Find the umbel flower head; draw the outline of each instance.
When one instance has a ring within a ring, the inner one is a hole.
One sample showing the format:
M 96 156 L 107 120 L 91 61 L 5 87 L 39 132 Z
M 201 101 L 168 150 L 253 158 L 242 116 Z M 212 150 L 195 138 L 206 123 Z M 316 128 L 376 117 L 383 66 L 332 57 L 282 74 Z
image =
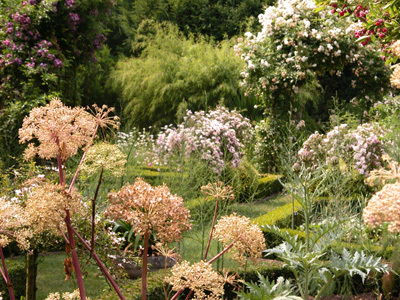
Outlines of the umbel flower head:
M 372 187 L 375 183 L 380 184 L 385 184 L 390 180 L 394 180 L 398 182 L 400 181 L 400 167 L 397 161 L 391 161 L 389 157 L 386 155 L 388 162 L 388 170 L 384 168 L 379 169 L 371 171 L 369 176 L 366 180 L 366 182 L 370 184 Z
M 225 281 L 224 277 L 220 275 L 215 271 L 213 270 L 211 265 L 203 261 L 191 265 L 186 260 L 181 263 L 175 265 L 172 269 L 172 273 L 171 277 L 165 279 L 165 281 L 172 285 L 172 289 L 175 291 L 188 288 L 194 292 L 194 299 L 200 300 L 209 299 L 207 300 L 216 299 L 222 299 L 224 292 L 223 288 Z
M 210 183 L 205 186 L 201 186 L 201 192 L 212 197 L 223 200 L 233 200 L 234 198 L 233 188 L 231 186 L 225 185 L 220 181 L 219 181 L 215 183 Z
M 38 144 L 37 146 L 33 143 L 28 144 L 28 148 L 25 152 L 25 157 L 27 160 L 33 158 L 37 153 L 41 158 L 48 159 L 54 158 L 60 155 L 63 161 L 76 154 L 79 148 L 91 144 L 93 139 L 97 125 L 95 117 L 80 107 L 71 108 L 66 106 L 57 98 L 53 98 L 51 102 L 45 106 L 32 109 L 28 117 L 24 118 L 22 127 L 19 131 L 20 144 L 33 140 L 37 140 Z
M 80 298 L 79 290 L 75 290 L 75 291 L 71 293 L 67 292 L 63 293 L 61 298 L 61 296 L 60 293 L 56 292 L 57 293 L 52 293 L 47 296 L 45 300 L 79 300 Z M 90 300 L 90 298 L 85 298 L 88 300 Z
M 59 234 L 59 228 L 65 224 L 64 221 L 66 215 L 67 208 L 72 214 L 84 212 L 84 207 L 82 203 L 82 197 L 74 187 L 69 194 L 61 185 L 47 183 L 38 187 L 28 196 L 25 209 L 27 220 L 35 233 L 41 233 L 47 230 L 55 234 Z
M 31 236 L 31 232 L 25 228 L 28 224 L 26 220 L 24 211 L 22 207 L 18 204 L 14 204 L 4 197 L 0 197 L 0 246 L 4 248 L 13 240 L 16 240 L 21 249 L 25 249 L 25 250 L 29 248 L 29 242 L 28 240 Z
M 171 194 L 168 188 L 165 184 L 161 186 L 154 187 L 144 181 L 140 178 L 137 178 L 134 184 L 122 187 L 120 191 L 116 193 L 109 193 L 108 198 L 110 203 L 106 210 L 105 215 L 115 219 L 121 219 L 133 225 L 136 232 L 143 236 L 147 232 L 155 232 L 158 239 L 164 243 L 179 240 L 183 231 L 189 230 L 191 228 L 189 211 L 184 207 L 182 198 L 175 195 Z
M 99 143 L 92 146 L 88 151 L 85 159 L 81 167 L 80 166 L 81 171 L 89 175 L 96 174 L 102 167 L 106 171 L 110 172 L 113 176 L 117 177 L 121 177 L 125 172 L 124 168 L 127 161 L 126 157 L 118 147 L 118 146 L 106 143 Z
M 370 226 L 374 228 L 385 223 L 389 224 L 388 225 L 388 230 L 393 233 L 396 232 L 400 232 L 400 184 L 399 182 L 391 184 L 387 184 L 369 200 L 367 207 L 364 208 L 363 213 L 363 218 L 365 223 Z
M 245 263 L 247 257 L 256 258 L 261 256 L 262 252 L 265 248 L 265 238 L 260 228 L 256 224 L 251 224 L 251 220 L 245 216 L 239 217 L 234 213 L 229 216 L 225 216 L 220 219 L 215 226 L 214 237 L 224 244 L 225 247 L 234 242 L 233 248 L 235 252 L 232 258 L 243 264 Z

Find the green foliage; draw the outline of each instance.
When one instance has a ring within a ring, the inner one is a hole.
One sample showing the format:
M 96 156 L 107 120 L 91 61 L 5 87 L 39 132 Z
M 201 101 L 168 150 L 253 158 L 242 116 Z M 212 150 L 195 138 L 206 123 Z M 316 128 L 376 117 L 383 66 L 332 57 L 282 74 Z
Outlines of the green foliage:
M 10 280 L 13 286 L 14 293 L 15 299 L 19 299 L 20 297 L 25 296 L 25 289 L 26 277 L 25 266 L 24 262 L 20 261 L 16 261 L 9 259 L 6 262 L 7 268 L 10 278 Z M 8 291 L 7 286 L 3 278 L 1 278 L 0 283 L 0 290 L 2 293 L 3 299 L 8 300 L 10 299 Z
M 181 0 L 177 1 L 173 0 L 119 0 L 113 10 L 113 17 L 114 22 L 110 25 L 111 31 L 108 37 L 108 44 L 113 48 L 113 52 L 123 52 L 126 56 L 130 53 L 137 55 L 136 49 L 141 48 L 140 44 L 143 38 L 140 27 L 143 21 L 150 20 L 156 22 L 162 22 L 167 21 L 177 26 L 186 36 L 197 35 L 205 35 L 217 41 L 232 37 L 239 34 L 243 34 L 249 25 L 254 25 L 254 20 L 262 10 L 263 6 L 267 3 L 271 4 L 272 0 L 237 0 L 233 1 L 221 0 L 214 1 L 208 0 Z
M 114 88 L 121 91 L 124 105 L 125 120 L 131 124 L 137 124 L 142 128 L 148 125 L 161 126 L 181 120 L 187 109 L 194 111 L 199 110 L 205 110 L 236 97 L 239 92 L 239 71 L 241 63 L 239 58 L 235 56 L 228 43 L 224 42 L 216 46 L 202 38 L 184 38 L 173 25 L 155 25 L 156 33 L 143 52 L 141 57 L 122 60 L 117 64 L 116 69 L 111 75 Z
M 253 282 L 249 283 L 245 283 L 246 287 L 246 291 L 240 292 L 238 293 L 239 299 L 256 300 L 270 300 L 277 299 L 300 300 L 301 298 L 292 294 L 294 293 L 294 289 L 288 280 L 283 278 L 284 277 L 279 277 L 276 282 L 274 281 L 269 281 L 268 277 L 264 277 L 260 274 L 258 274 L 259 279 L 258 284 Z

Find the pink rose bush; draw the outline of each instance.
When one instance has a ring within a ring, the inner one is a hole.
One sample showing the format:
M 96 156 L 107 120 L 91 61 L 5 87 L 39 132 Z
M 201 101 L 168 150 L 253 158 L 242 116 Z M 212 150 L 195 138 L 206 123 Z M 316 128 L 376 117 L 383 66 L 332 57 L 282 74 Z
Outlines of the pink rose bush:
M 385 133 L 385 129 L 376 124 L 365 123 L 360 125 L 355 129 L 351 129 L 345 124 L 338 126 L 324 135 L 317 132 L 313 134 L 303 143 L 303 147 L 299 150 L 298 155 L 299 159 L 305 163 L 309 163 L 313 166 L 321 165 L 336 165 L 340 163 L 345 164 L 348 170 L 352 169 L 363 175 L 368 177 L 371 170 L 382 166 L 382 155 L 385 153 L 381 139 Z
M 210 164 L 212 169 L 219 174 L 228 162 L 233 167 L 239 166 L 244 152 L 245 145 L 249 143 L 253 136 L 253 129 L 249 120 L 236 111 L 230 111 L 223 107 L 219 107 L 207 113 L 203 111 L 193 113 L 188 111 L 182 123 L 176 127 L 170 125 L 163 128 L 156 139 L 154 149 L 156 154 L 162 161 L 166 162 L 174 155 L 179 153 L 187 157 L 195 153 L 199 153 L 202 159 Z

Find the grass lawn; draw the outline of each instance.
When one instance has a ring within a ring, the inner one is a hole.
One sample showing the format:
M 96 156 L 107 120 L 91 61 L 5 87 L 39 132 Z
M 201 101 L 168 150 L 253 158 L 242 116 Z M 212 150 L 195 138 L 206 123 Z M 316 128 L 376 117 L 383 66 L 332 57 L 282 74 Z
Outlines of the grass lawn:
M 197 262 L 201 259 L 204 259 L 202 253 L 204 253 L 206 248 L 211 227 L 211 220 L 209 220 L 208 224 L 203 228 L 197 224 L 193 224 L 193 229 L 186 233 L 180 243 L 176 245 L 183 260 L 186 260 L 192 263 Z M 291 201 L 291 197 L 288 195 L 283 195 L 279 194 L 267 200 L 255 203 L 234 203 L 229 210 L 235 212 L 239 215 L 247 216 L 252 219 L 257 217 L 286 204 Z M 236 268 L 239 264 L 229 258 L 229 254 L 220 259 L 213 263 L 216 267 L 223 268 Z M 208 257 L 210 259 L 217 254 L 223 249 L 221 244 L 214 240 L 212 240 Z

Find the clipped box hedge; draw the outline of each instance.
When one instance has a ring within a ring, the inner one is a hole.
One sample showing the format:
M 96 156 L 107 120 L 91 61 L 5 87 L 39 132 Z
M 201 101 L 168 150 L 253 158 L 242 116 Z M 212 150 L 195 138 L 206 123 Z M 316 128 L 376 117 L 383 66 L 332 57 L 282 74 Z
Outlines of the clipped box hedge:
M 179 172 L 175 172 L 169 171 L 169 168 L 165 167 L 160 167 L 138 166 L 129 166 L 128 165 L 127 170 L 126 178 L 132 178 L 141 177 L 147 182 L 153 185 L 158 183 L 162 177 L 179 178 L 184 177 L 182 178 L 187 178 L 188 174 L 184 172 L 183 174 Z
M 25 264 L 23 261 L 8 259 L 6 261 L 7 270 L 9 274 L 10 280 L 13 286 L 14 293 L 15 299 L 19 299 L 23 296 L 25 296 L 26 273 L 25 270 Z M 10 300 L 9 294 L 6 283 L 1 276 L 0 285 L 0 291 L 2 292 L 2 296 L 4 300 Z
M 293 203 L 289 203 L 258 217 L 253 220 L 255 224 L 260 226 L 267 225 L 275 225 L 279 227 L 284 228 L 291 227 L 293 210 Z M 294 201 L 295 226 L 300 225 L 302 221 L 300 212 L 302 207 L 298 201 Z
M 258 198 L 262 199 L 277 193 L 281 191 L 283 187 L 282 186 L 280 182 L 280 179 L 282 179 L 283 175 L 269 174 L 261 174 L 259 178 L 257 180 L 257 198 Z

